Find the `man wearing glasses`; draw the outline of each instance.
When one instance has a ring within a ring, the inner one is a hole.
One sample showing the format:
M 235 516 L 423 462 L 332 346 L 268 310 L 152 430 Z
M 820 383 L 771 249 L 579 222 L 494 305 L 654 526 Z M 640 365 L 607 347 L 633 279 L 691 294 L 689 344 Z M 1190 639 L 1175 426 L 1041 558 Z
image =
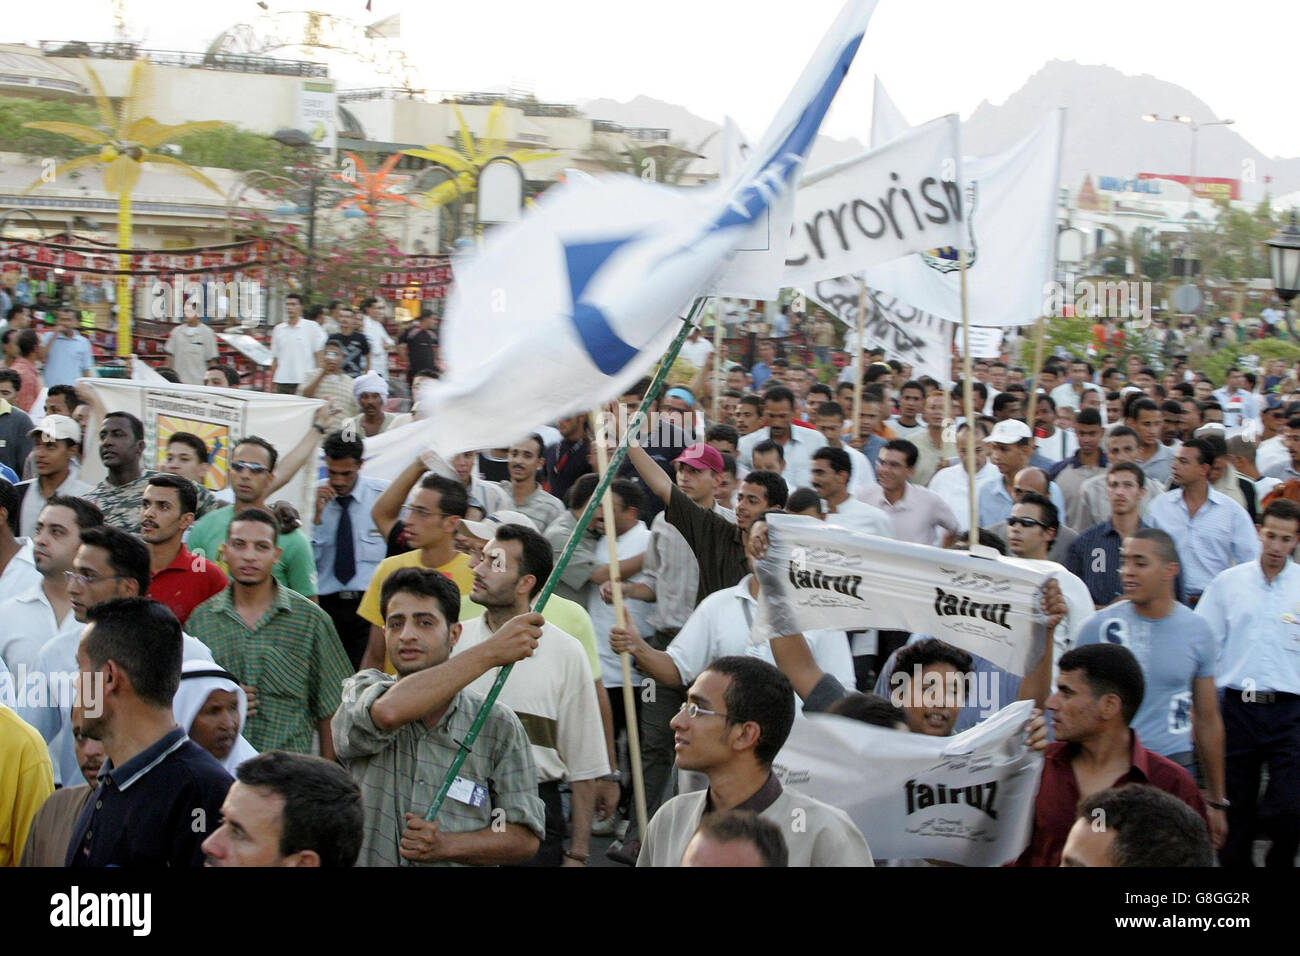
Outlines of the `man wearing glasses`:
M 235 497 L 235 507 L 220 509 L 207 515 L 192 526 L 187 545 L 192 554 L 217 562 L 229 574 L 229 567 L 223 556 L 223 549 L 234 514 L 252 508 L 271 510 L 265 499 L 274 483 L 279 456 L 274 446 L 261 437 L 249 436 L 234 447 L 229 468 L 231 488 Z M 278 535 L 277 546 L 282 552 L 273 569 L 275 580 L 306 597 L 314 599 L 317 593 L 317 571 L 310 541 L 300 528 Z
M 788 678 L 774 666 L 751 656 L 731 656 L 714 659 L 691 684 L 686 703 L 672 721 L 678 767 L 708 775 L 709 788 L 677 796 L 664 804 L 649 823 L 636 866 L 678 866 L 704 814 L 732 810 L 749 810 L 779 827 L 788 846 L 790 866 L 870 866 L 874 863 L 866 840 L 843 811 L 780 785 L 770 766 L 788 736 L 794 720 L 794 691 Z
M 438 571 L 454 581 L 463 596 L 471 591 L 474 579 L 469 559 L 455 549 L 454 536 L 469 507 L 466 488 L 457 481 L 430 473 L 422 479 L 414 494 L 401 512 L 407 542 L 412 550 L 383 560 L 371 578 L 356 613 L 371 625 L 368 645 L 361 660 L 360 668 L 386 669 L 386 651 L 380 598 L 384 582 L 396 569 L 404 567 L 419 567 Z

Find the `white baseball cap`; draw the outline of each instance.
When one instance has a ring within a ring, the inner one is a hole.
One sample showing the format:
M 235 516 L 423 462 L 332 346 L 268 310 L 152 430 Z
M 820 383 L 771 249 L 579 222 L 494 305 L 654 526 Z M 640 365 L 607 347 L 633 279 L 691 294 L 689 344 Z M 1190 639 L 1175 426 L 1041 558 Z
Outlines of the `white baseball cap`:
M 1017 419 L 1007 419 L 996 423 L 990 434 L 984 441 L 990 443 L 1011 445 L 1032 438 L 1032 432 L 1027 424 Z
M 509 510 L 502 510 L 496 512 L 480 521 L 471 521 L 463 519 L 461 523 L 470 535 L 476 538 L 484 540 L 490 540 L 495 537 L 496 529 L 500 526 L 506 524 L 518 524 L 533 530 L 537 530 L 534 522 L 525 515 L 517 511 Z

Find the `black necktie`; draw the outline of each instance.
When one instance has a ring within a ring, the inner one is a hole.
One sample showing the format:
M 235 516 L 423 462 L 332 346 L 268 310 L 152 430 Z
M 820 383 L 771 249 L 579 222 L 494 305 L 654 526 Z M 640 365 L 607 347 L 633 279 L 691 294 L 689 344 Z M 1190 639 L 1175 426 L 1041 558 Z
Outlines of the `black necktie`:
M 340 585 L 346 587 L 356 573 L 355 550 L 349 507 L 353 499 L 351 495 L 336 496 L 341 511 L 338 523 L 336 538 L 336 553 L 334 563 L 334 575 Z

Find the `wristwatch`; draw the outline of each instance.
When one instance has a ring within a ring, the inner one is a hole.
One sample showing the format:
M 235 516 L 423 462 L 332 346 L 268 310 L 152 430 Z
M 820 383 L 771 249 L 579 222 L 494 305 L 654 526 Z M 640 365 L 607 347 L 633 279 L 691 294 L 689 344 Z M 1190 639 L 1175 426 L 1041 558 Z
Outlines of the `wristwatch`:
M 1212 808 L 1225 812 L 1230 809 L 1231 803 L 1226 798 L 1222 801 L 1207 800 L 1207 805 Z
M 312 427 L 322 434 L 326 434 L 326 428 L 319 423 L 313 422 Z

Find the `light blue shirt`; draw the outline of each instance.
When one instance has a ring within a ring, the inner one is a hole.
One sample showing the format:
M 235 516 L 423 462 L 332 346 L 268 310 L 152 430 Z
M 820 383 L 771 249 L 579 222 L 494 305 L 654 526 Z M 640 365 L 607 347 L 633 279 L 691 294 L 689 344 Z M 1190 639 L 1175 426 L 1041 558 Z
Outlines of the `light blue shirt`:
M 1132 652 L 1140 664 L 1145 682 L 1143 700 L 1131 724 L 1144 747 L 1164 757 L 1193 751 L 1192 732 L 1193 683 L 1195 679 L 1215 676 L 1216 649 L 1210 626 L 1187 606 L 1175 603 L 1172 613 L 1165 618 L 1153 620 L 1139 615 L 1130 601 L 1122 601 L 1097 612 L 1085 621 L 1077 637 L 1076 646 L 1103 643 L 1120 644 Z
M 334 564 L 337 547 L 336 543 L 341 509 L 337 498 L 330 500 L 323 509 L 321 523 L 312 526 L 311 537 L 318 577 L 318 594 L 330 594 L 346 590 L 364 591 L 380 563 L 387 555 L 387 544 L 384 536 L 376 526 L 371 515 L 372 507 L 388 485 L 387 481 L 360 475 L 352 492 L 352 501 L 348 509 L 354 543 L 355 573 L 349 581 L 340 583 L 334 574 Z
M 996 480 L 991 480 L 977 486 L 979 523 L 981 528 L 987 528 L 1005 521 L 1010 517 L 1015 503 L 1005 488 L 1000 473 Z M 1057 507 L 1059 523 L 1064 523 L 1066 508 L 1063 495 L 1056 483 L 1049 484 L 1050 499 Z
M 77 379 L 85 376 L 94 365 L 94 358 L 89 340 L 76 331 L 70 339 L 56 332 L 48 341 L 48 347 L 45 361 L 44 378 L 47 387 L 58 385 L 74 385 Z
M 1212 396 L 1223 408 L 1223 423 L 1226 428 L 1232 428 L 1241 424 L 1243 418 L 1254 419 L 1258 418 L 1258 403 L 1255 395 L 1242 388 L 1231 394 L 1226 387 L 1213 391 Z M 1233 404 L 1233 398 L 1238 400 L 1238 404 Z
M 1209 624 L 1218 649 L 1217 683 L 1219 687 L 1300 694 L 1300 567 L 1290 560 L 1270 584 L 1265 580 L 1259 561 L 1238 565 L 1223 572 L 1205 589 L 1195 612 Z
M 1210 486 L 1207 500 L 1193 516 L 1189 515 L 1182 488 L 1178 488 L 1160 495 L 1151 505 L 1146 516 L 1147 522 L 1169 534 L 1177 547 L 1185 587 L 1188 595 L 1200 595 L 1217 575 L 1231 566 L 1256 560 L 1261 552 L 1256 528 L 1245 509 L 1222 493 Z

